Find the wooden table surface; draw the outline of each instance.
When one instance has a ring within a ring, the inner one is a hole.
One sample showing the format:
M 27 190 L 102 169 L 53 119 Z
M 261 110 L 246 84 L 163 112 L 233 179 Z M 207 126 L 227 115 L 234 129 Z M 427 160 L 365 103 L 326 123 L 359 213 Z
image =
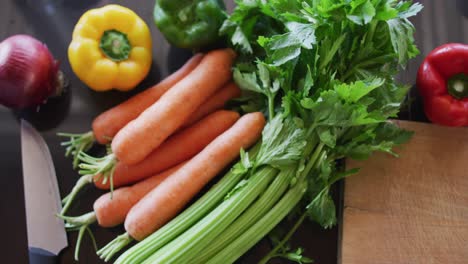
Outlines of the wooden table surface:
M 397 124 L 402 128 L 414 131 L 414 135 L 408 143 L 401 147 L 396 148 L 399 158 L 394 157 L 386 153 L 377 153 L 365 161 L 347 160 L 346 165 L 348 169 L 361 168 L 357 175 L 347 179 L 345 185 L 342 242 L 340 258 L 342 264 L 388 264 L 392 263 L 431 264 L 466 264 L 468 257 L 468 187 L 468 180 L 465 162 L 468 158 L 468 128 L 459 128 L 439 126 L 427 123 L 406 121 L 398 121 Z
M 3 236 L 0 243 L 1 263 L 27 263 L 27 249 L 22 182 L 18 116 L 30 118 L 38 127 L 49 145 L 56 168 L 62 195 L 68 192 L 76 181 L 76 176 L 73 172 L 70 160 L 63 157 L 63 150 L 59 145 L 59 140 L 54 134 L 59 131 L 80 132 L 87 130 L 94 116 L 162 78 L 179 67 L 190 55 L 190 53 L 170 46 L 152 23 L 152 9 L 155 1 L 106 0 L 0 0 L 0 40 L 14 34 L 24 33 L 32 35 L 47 43 L 53 54 L 62 62 L 61 68 L 70 80 L 71 88 L 66 99 L 40 110 L 43 114 L 37 115 L 26 112 L 13 112 L 6 108 L 0 106 L 0 168 L 2 175 L 0 198 L 0 224 Z M 129 93 L 112 92 L 96 93 L 85 87 L 72 73 L 66 56 L 66 51 L 73 27 L 79 17 L 86 9 L 111 3 L 120 4 L 131 8 L 148 22 L 152 33 L 154 44 L 153 50 L 155 55 L 150 75 L 137 89 Z M 449 42 L 457 42 L 468 43 L 468 19 L 461 16 L 456 7 L 456 0 L 426 0 L 420 1 L 425 7 L 422 13 L 412 20 L 417 30 L 415 38 L 422 54 L 411 61 L 406 70 L 397 77 L 406 84 L 414 84 L 416 70 L 423 57 L 438 45 Z M 307 255 L 315 259 L 317 264 L 337 263 L 337 254 L 339 231 L 339 226 L 330 230 L 323 230 L 314 224 L 305 224 L 294 237 L 294 244 L 305 246 Z M 86 237 L 80 256 L 80 263 L 99 263 Z M 98 196 L 99 192 L 88 190 L 87 194 L 81 197 L 81 208 L 72 211 L 77 214 L 89 211 L 93 200 Z M 268 243 L 264 242 L 256 246 L 240 263 L 254 263 L 268 248 Z M 122 231 L 121 227 L 107 230 L 94 228 L 100 246 Z M 73 248 L 69 247 L 62 255 L 62 263 L 72 263 Z M 73 245 L 77 234 L 69 234 L 69 241 Z M 233 1 L 227 1 L 228 9 L 233 7 Z

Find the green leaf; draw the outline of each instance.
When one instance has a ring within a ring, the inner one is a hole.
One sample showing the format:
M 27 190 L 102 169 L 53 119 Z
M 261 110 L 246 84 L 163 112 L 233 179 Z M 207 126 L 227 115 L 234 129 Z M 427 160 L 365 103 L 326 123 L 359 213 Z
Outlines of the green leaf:
M 303 108 L 300 103 L 302 97 L 298 94 L 293 91 L 288 91 L 282 98 L 282 109 L 283 107 L 282 115 L 283 117 L 294 116 L 301 116 L 308 117 L 305 113 Z
M 314 83 L 314 79 L 312 78 L 312 74 L 309 66 L 307 66 L 307 74 L 306 74 L 302 88 L 302 93 L 304 97 L 308 96 L 312 87 L 313 87 Z
M 277 168 L 282 168 L 295 163 L 301 159 L 303 150 L 306 144 L 306 135 L 301 123 L 289 117 L 285 119 L 278 114 L 276 117 L 269 121 L 263 131 L 261 148 L 258 155 L 256 166 L 267 164 Z
M 272 65 L 277 66 L 279 66 L 296 59 L 300 56 L 301 52 L 301 48 L 299 43 L 294 45 L 288 46 L 284 48 L 278 49 L 273 51 L 271 58 Z
M 320 55 L 321 59 L 320 65 L 319 67 L 321 70 L 328 66 L 329 64 L 337 53 L 342 44 L 346 38 L 347 34 L 345 33 L 341 35 L 341 36 L 334 40 L 329 39 L 325 41 L 324 42 L 324 46 L 322 46 Z
M 320 192 L 318 196 L 310 203 L 306 206 L 308 216 L 313 220 L 320 224 L 323 228 L 330 228 L 336 224 L 336 209 L 333 200 L 329 194 L 327 189 L 323 190 L 325 191 Z
M 281 87 L 280 81 L 277 79 L 275 79 L 272 83 L 271 87 L 269 87 L 269 89 L 270 93 L 275 95 L 280 89 Z
M 354 168 L 341 172 L 335 173 L 330 179 L 328 183 L 330 186 L 338 181 L 343 179 L 347 177 L 355 174 L 359 172 L 359 168 Z
M 375 141 L 379 142 L 386 141 L 391 141 L 396 145 L 400 145 L 408 142 L 412 137 L 414 133 L 414 132 L 403 129 L 399 127 L 396 123 L 392 122 L 385 122 L 376 128 L 376 136 Z
M 412 24 L 408 20 L 404 19 L 392 19 L 387 21 L 388 27 L 393 48 L 395 53 L 398 54 L 398 61 L 400 65 L 406 65 L 407 61 L 412 58 L 413 58 L 420 53 L 416 47 L 415 48 L 413 35 L 414 33 L 414 28 Z
M 243 149 L 241 149 L 240 152 L 240 162 L 235 164 L 233 168 L 233 172 L 236 174 L 245 174 L 249 169 L 253 167 L 253 165 L 251 161 L 250 160 L 248 152 L 244 152 L 246 151 Z
M 323 161 L 320 165 L 320 167 L 318 173 L 319 173 L 317 178 L 322 180 L 323 184 L 324 182 L 327 187 L 330 178 L 331 178 L 333 171 L 334 162 L 332 162 L 326 159 L 327 158 L 326 156 L 325 161 Z
M 419 3 L 414 3 L 414 4 L 410 6 L 407 10 L 401 11 L 398 16 L 401 18 L 408 18 L 416 15 L 423 9 L 423 5 Z M 409 2 L 406 3 L 410 4 Z
M 269 71 L 265 65 L 261 63 L 257 63 L 257 65 L 259 77 L 263 86 L 263 87 L 268 89 L 270 85 L 270 76 Z
M 235 45 L 239 45 L 240 47 L 248 53 L 252 53 L 253 51 L 248 39 L 247 38 L 243 31 L 241 27 L 237 26 L 231 38 L 231 42 Z
M 293 60 L 297 59 L 301 53 L 301 48 L 312 49 L 312 45 L 316 43 L 315 34 L 315 30 L 312 24 L 306 24 L 293 21 L 285 23 L 285 27 L 289 30 L 289 32 L 279 35 L 274 36 L 270 38 L 262 37 L 258 39 L 258 43 L 265 49 L 270 56 L 268 62 L 275 66 L 279 66 Z
M 293 38 L 296 39 L 299 44 L 304 48 L 308 49 L 312 49 L 313 47 L 312 45 L 316 43 L 315 30 L 315 29 L 312 24 L 299 23 L 294 21 L 289 22 L 285 23 L 285 25 L 290 32 L 289 37 L 289 38 Z
M 347 15 L 347 18 L 356 24 L 360 25 L 364 25 L 370 23 L 370 22 L 374 17 L 376 13 L 376 11 L 373 4 L 368 0 L 361 4 L 357 7 L 353 9 L 352 13 Z M 353 3 L 355 2 L 350 2 Z
M 337 154 L 338 153 L 343 156 L 359 160 L 367 159 L 373 152 L 378 151 L 389 153 L 394 156 L 398 156 L 393 150 L 394 147 L 405 143 L 412 138 L 413 132 L 404 130 L 400 128 L 392 122 L 385 122 L 368 127 L 365 134 L 359 131 L 351 131 L 347 136 L 349 142 L 339 142 L 339 146 L 335 149 Z
M 383 2 L 384 4 L 380 4 L 378 8 L 377 9 L 375 18 L 378 20 L 383 21 L 385 21 L 398 17 L 398 10 L 391 6 L 393 5 L 391 3 L 394 1 L 381 1 L 381 3 Z
M 240 175 L 245 173 L 249 170 L 242 165 L 244 164 L 238 163 L 234 165 L 232 169 L 233 171 L 233 173 Z
M 286 236 L 287 232 L 281 224 L 273 229 L 268 235 L 268 237 L 271 241 L 274 247 L 278 246 L 282 241 L 283 243 L 278 250 L 278 252 L 271 257 L 277 257 L 287 259 L 294 262 L 299 263 L 313 263 L 313 260 L 303 255 L 304 253 L 304 249 L 300 247 L 292 250 L 289 241 L 285 242 L 281 240 Z M 284 223 L 287 224 L 289 223 Z
M 264 38 L 264 41 L 262 46 L 268 50 L 274 51 L 286 48 L 293 46 L 301 45 L 301 44 L 299 40 L 295 38 L 290 38 L 291 34 L 290 32 L 274 36 L 270 38 Z
M 311 259 L 302 255 L 304 250 L 303 249 L 303 248 L 298 247 L 295 251 L 291 251 L 287 253 L 281 254 L 280 257 L 282 257 L 294 262 L 302 264 L 305 263 L 311 263 L 315 262 Z
M 332 148 L 334 148 L 336 144 L 337 137 L 336 133 L 333 128 L 325 127 L 318 127 L 317 130 L 317 132 L 321 141 L 328 146 Z
M 340 97 L 346 102 L 351 103 L 355 103 L 375 89 L 381 87 L 384 83 L 383 79 L 376 78 L 372 80 L 357 81 L 349 84 L 344 83 L 336 85 L 334 88 L 337 92 Z
M 233 72 L 233 78 L 237 85 L 242 89 L 254 92 L 256 93 L 265 94 L 265 91 L 258 85 L 257 80 L 257 76 L 255 72 L 247 73 L 241 73 L 236 67 Z
M 317 14 L 326 18 L 331 17 L 335 15 L 346 6 L 346 3 L 345 3 L 341 1 L 327 0 L 315 0 L 314 2 L 313 0 L 312 11 L 311 9 L 312 12 Z M 338 2 L 342 2 L 343 3 L 336 3 Z
M 380 112 L 383 116 L 395 118 L 401 107 L 402 102 L 409 90 L 410 86 L 405 86 L 397 85 L 393 82 L 387 81 L 381 88 L 375 89 L 372 93 L 373 103 L 369 105 L 369 111 L 375 111 Z
M 244 152 L 246 151 L 243 149 L 241 149 L 240 152 L 240 160 L 242 165 L 245 169 L 249 169 L 253 166 L 250 160 L 248 152 Z

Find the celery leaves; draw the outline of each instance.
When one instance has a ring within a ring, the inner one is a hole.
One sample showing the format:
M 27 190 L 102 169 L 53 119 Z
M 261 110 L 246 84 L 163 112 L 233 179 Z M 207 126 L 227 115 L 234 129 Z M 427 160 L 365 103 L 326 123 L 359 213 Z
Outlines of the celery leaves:
M 422 5 L 410 1 L 380 0 L 236 0 L 237 6 L 225 22 L 220 32 L 228 37 L 232 46 L 239 53 L 238 62 L 234 67 L 234 81 L 246 92 L 245 103 L 241 108 L 245 110 L 267 112 L 269 119 L 262 136 L 262 145 L 258 156 L 252 162 L 254 167 L 268 165 L 280 170 L 296 166 L 296 176 L 291 182 L 291 189 L 304 184 L 307 189 L 298 210 L 324 227 L 329 228 L 336 224 L 336 209 L 330 194 L 330 188 L 335 182 L 356 172 L 356 170 L 344 171 L 336 166 L 336 160 L 344 158 L 367 159 L 375 150 L 395 155 L 393 148 L 406 142 L 411 136 L 411 132 L 405 131 L 388 120 L 397 116 L 408 89 L 405 85 L 397 84 L 395 74 L 402 70 L 410 59 L 419 54 L 413 36 L 415 29 L 409 19 L 422 9 Z

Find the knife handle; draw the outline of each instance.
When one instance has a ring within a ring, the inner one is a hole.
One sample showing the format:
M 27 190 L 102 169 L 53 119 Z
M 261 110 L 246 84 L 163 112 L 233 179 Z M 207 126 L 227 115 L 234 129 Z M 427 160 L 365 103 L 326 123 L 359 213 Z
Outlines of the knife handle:
M 50 252 L 40 248 L 30 247 L 29 248 L 29 263 L 32 264 L 57 264 L 58 262 L 58 256 Z

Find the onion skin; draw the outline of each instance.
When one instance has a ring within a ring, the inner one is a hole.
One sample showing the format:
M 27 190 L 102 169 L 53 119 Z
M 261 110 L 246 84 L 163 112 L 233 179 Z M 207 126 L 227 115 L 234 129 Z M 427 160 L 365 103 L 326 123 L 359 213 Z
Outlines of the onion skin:
M 12 108 L 23 108 L 37 106 L 46 102 L 47 98 L 53 95 L 60 93 L 61 87 L 61 83 L 59 79 L 58 63 L 45 45 L 33 37 L 26 35 L 15 35 L 6 39 L 0 43 L 0 104 Z

